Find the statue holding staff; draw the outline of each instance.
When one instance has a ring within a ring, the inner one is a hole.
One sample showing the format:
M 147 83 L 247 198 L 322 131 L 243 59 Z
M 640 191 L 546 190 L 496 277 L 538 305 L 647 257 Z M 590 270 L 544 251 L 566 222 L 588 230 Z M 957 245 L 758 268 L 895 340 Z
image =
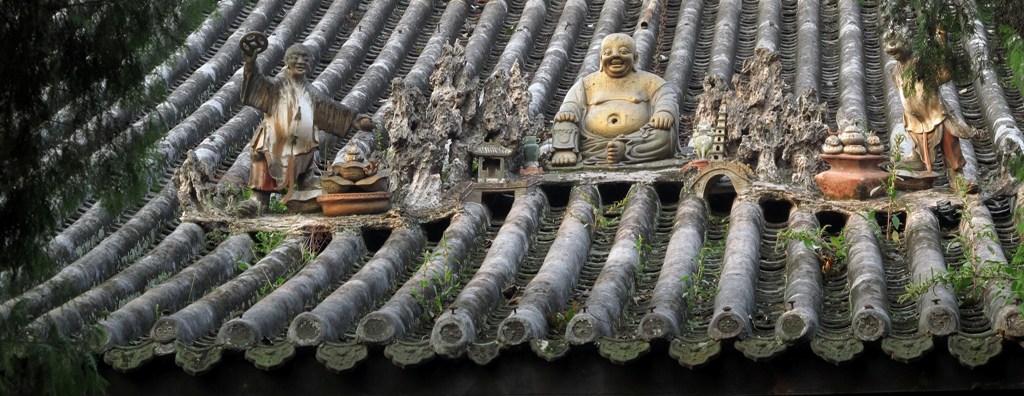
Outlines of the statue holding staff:
M 320 139 L 317 132 L 323 131 L 343 138 L 357 115 L 356 109 L 346 107 L 319 90 L 313 88 L 307 80 L 307 73 L 313 63 L 311 51 L 303 44 L 295 44 L 288 48 L 284 56 L 285 68 L 281 75 L 274 77 L 267 77 L 256 63 L 256 56 L 267 48 L 267 38 L 259 32 L 252 32 L 242 38 L 240 44 L 243 55 L 244 65 L 241 95 L 242 102 L 263 112 L 265 117 L 250 142 L 252 161 L 249 185 L 257 199 L 265 205 L 271 193 L 276 192 L 285 194 L 281 202 L 285 204 L 296 190 L 314 190 L 320 188 L 317 172 Z

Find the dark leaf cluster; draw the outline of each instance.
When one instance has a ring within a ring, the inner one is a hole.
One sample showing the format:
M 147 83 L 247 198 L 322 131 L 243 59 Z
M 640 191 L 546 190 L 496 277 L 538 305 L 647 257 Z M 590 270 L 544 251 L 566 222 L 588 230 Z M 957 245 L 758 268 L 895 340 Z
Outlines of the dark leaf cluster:
M 922 82 L 926 92 L 937 92 L 939 86 L 948 81 L 969 81 L 972 76 L 972 63 L 959 44 L 963 39 L 975 33 L 975 21 L 978 17 L 978 11 L 972 0 L 897 0 L 881 2 L 880 9 L 884 22 L 881 26 L 888 45 L 904 46 L 909 49 L 915 59 L 913 67 L 904 68 L 904 78 L 908 86 L 902 87 L 905 91 L 913 91 L 913 82 Z
M 133 118 L 162 97 L 164 86 L 146 92 L 143 82 L 147 74 L 174 49 L 212 6 L 213 0 L 174 2 L 124 0 L 93 1 L 83 0 L 0 0 L 0 11 L 4 17 L 0 24 L 0 51 L 5 57 L 0 63 L 0 170 L 0 251 L 19 252 L 0 264 L 0 272 L 7 271 L 19 277 L 45 274 L 51 265 L 42 248 L 63 220 L 88 197 L 104 201 L 106 207 L 117 211 L 128 201 L 141 198 L 149 188 L 152 146 L 165 128 L 158 122 L 133 124 Z
M 111 211 L 121 210 L 128 202 L 142 198 L 151 188 L 154 172 L 163 169 L 152 154 L 155 143 L 168 128 L 158 121 L 144 122 L 135 121 L 166 95 L 166 83 L 147 78 L 214 7 L 215 0 L 154 1 L 145 0 L 0 0 L 0 104 L 0 251 L 5 253 L 0 270 L 0 303 L 51 274 L 56 269 L 45 248 L 68 215 L 86 202 L 100 201 Z M 33 320 L 16 307 L 0 311 L 0 394 L 80 394 L 103 389 L 103 380 L 96 374 L 95 359 L 76 342 L 54 329 L 39 337 L 29 337 L 22 327 Z

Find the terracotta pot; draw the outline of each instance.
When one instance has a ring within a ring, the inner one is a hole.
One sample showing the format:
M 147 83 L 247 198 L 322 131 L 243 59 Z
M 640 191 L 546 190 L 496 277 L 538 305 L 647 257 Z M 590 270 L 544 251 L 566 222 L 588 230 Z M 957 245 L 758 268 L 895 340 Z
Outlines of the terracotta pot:
M 820 157 L 830 165 L 831 169 L 816 175 L 815 179 L 825 196 L 836 199 L 865 199 L 872 198 L 871 191 L 882 184 L 889 175 L 877 167 L 886 160 L 885 156 L 875 155 L 824 154 Z M 883 192 L 876 192 L 875 197 L 880 196 Z
M 369 192 L 367 193 L 354 193 L 326 194 L 320 195 L 317 199 L 323 210 L 324 215 L 333 217 L 337 216 L 380 213 L 385 212 L 389 209 L 389 202 L 390 194 L 386 192 Z

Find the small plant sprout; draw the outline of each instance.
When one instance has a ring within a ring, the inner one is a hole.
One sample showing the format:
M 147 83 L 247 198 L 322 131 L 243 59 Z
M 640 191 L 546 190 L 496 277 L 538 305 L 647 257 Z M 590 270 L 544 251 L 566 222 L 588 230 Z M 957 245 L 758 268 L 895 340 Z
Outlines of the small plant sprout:
M 638 254 L 638 260 L 637 264 L 634 268 L 634 277 L 637 282 L 643 281 L 646 274 L 646 264 L 653 247 L 651 243 L 644 239 L 643 235 L 636 235 L 633 248 Z
M 779 232 L 775 250 L 780 251 L 785 249 L 789 242 L 794 240 L 802 242 L 806 248 L 814 251 L 822 265 L 822 271 L 841 270 L 847 263 L 850 246 L 845 234 L 840 232 L 836 236 L 828 233 L 829 224 L 815 229 L 797 231 L 790 229 Z
M 902 226 L 901 221 L 895 214 L 904 209 L 902 203 L 898 198 L 897 182 L 903 180 L 899 173 L 903 159 L 903 155 L 900 148 L 906 140 L 905 136 L 897 133 L 894 137 L 894 143 L 893 148 L 890 152 L 890 164 L 888 176 L 880 186 L 874 188 L 869 195 L 874 196 L 879 191 L 884 189 L 887 201 L 886 210 L 887 225 L 885 232 L 885 237 L 895 243 L 900 243 L 900 235 L 898 231 Z
M 286 237 L 286 234 L 282 232 L 275 232 L 259 231 L 256 234 L 255 252 L 259 258 L 265 256 L 282 243 Z
M 680 278 L 679 282 L 682 288 L 682 296 L 686 311 L 692 313 L 700 306 L 713 300 L 718 292 L 718 288 L 717 284 L 708 272 L 707 264 L 710 259 L 714 257 L 719 257 L 724 254 L 725 244 L 725 240 L 712 241 L 706 239 L 696 259 L 695 272 Z M 695 324 L 691 322 L 691 327 Z
M 286 213 L 288 209 L 286 205 L 279 200 L 276 196 L 271 196 L 268 206 L 269 212 L 274 213 Z
M 431 320 L 441 313 L 444 308 L 444 302 L 456 292 L 461 284 L 460 276 L 452 268 L 447 266 L 443 269 L 428 269 L 428 265 L 433 261 L 438 259 L 448 262 L 448 252 L 450 248 L 446 240 L 442 239 L 435 250 L 425 249 L 423 253 L 423 260 L 420 265 L 418 271 L 423 272 L 431 271 L 419 281 L 419 289 L 411 294 L 427 314 L 422 319 Z M 432 295 L 433 299 L 424 298 L 428 294 Z

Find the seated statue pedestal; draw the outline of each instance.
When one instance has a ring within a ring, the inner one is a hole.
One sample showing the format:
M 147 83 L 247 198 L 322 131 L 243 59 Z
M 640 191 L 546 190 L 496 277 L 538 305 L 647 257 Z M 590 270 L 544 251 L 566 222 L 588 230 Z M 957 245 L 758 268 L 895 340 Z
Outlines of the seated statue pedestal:
M 821 158 L 832 167 L 828 170 L 818 174 L 814 178 L 824 195 L 834 199 L 855 199 L 860 200 L 872 198 L 872 190 L 882 185 L 889 175 L 878 168 L 888 157 L 882 155 L 830 154 L 822 154 Z
M 376 174 L 367 177 L 364 172 L 354 171 L 355 166 L 350 166 L 347 174 L 329 176 L 322 179 L 324 193 L 317 197 L 317 201 L 322 208 L 324 216 L 339 216 L 383 213 L 390 209 L 390 193 L 386 192 L 388 185 L 388 176 L 382 172 L 375 170 Z M 358 179 L 354 182 L 345 176 Z
M 902 169 L 897 171 L 896 185 L 898 189 L 910 191 L 919 191 L 931 188 L 940 175 L 939 173 L 932 171 L 920 171 L 904 170 Z

